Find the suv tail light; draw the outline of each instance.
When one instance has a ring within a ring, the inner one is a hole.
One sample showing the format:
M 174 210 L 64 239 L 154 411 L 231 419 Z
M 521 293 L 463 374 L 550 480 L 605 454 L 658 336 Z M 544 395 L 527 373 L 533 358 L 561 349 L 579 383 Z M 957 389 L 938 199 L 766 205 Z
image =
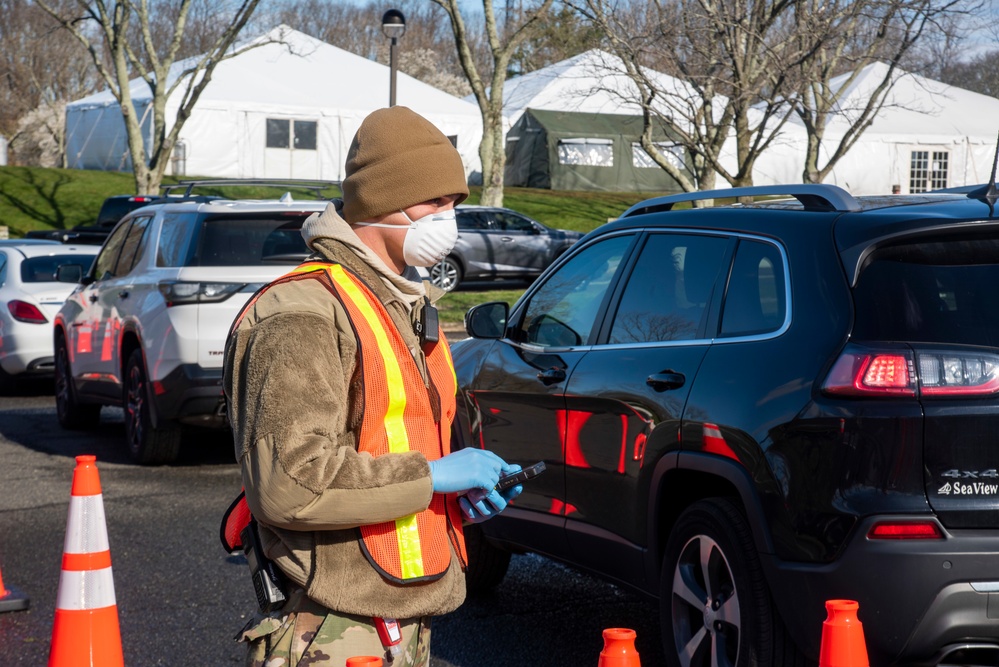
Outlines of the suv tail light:
M 888 348 L 884 349 L 865 348 L 850 344 L 837 360 L 822 387 L 825 393 L 835 395 L 870 396 L 914 396 L 918 393 L 923 396 L 954 396 L 987 395 L 999 392 L 999 355 L 977 352 Z
M 166 302 L 167 307 L 184 304 L 220 302 L 225 300 L 245 287 L 245 283 L 188 282 L 184 281 L 165 281 L 159 283 L 158 287 Z
M 44 314 L 33 304 L 18 300 L 12 300 L 8 302 L 8 309 L 14 319 L 25 323 L 44 324 L 48 322 Z

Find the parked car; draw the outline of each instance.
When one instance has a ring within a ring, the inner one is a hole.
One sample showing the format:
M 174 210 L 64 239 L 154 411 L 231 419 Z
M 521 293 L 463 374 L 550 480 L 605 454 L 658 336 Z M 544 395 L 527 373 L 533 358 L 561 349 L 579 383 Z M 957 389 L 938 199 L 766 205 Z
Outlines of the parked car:
M 993 664 L 999 657 L 996 623 L 999 591 L 999 227 L 993 191 L 856 198 L 834 185 L 798 185 L 705 192 L 650 199 L 589 234 L 532 284 L 511 311 L 504 302 L 477 305 L 465 315 L 469 338 L 453 345 L 460 395 L 454 447 L 485 447 L 522 466 L 544 460 L 549 471 L 524 484 L 524 493 L 499 518 L 469 528 L 471 590 L 486 589 L 502 580 L 511 550 L 542 553 L 659 599 L 663 647 L 670 667 L 815 665 L 827 599 L 857 600 L 871 665 Z M 675 210 L 674 204 L 698 199 L 792 195 L 758 204 Z
M 460 205 L 455 209 L 459 234 L 455 248 L 442 262 L 420 272 L 423 276 L 430 279 L 432 283 L 448 291 L 453 290 L 464 281 L 504 279 L 534 279 L 561 254 L 582 237 L 580 232 L 551 228 L 508 208 Z
M 54 368 L 51 329 L 54 316 L 74 287 L 73 283 L 59 282 L 56 271 L 63 266 L 64 276 L 75 270 L 77 279 L 88 269 L 98 250 L 94 246 L 66 246 L 53 241 L 16 239 L 0 241 L 0 390 L 10 390 L 17 378 L 51 376 Z
M 57 315 L 54 331 L 57 415 L 61 425 L 70 429 L 94 427 L 98 422 L 102 405 L 122 406 L 125 413 L 125 437 L 133 459 L 143 464 L 168 463 L 178 456 L 183 425 L 223 428 L 227 426 L 221 385 L 223 352 L 229 328 L 236 314 L 259 287 L 288 271 L 309 253 L 299 231 L 307 215 L 323 210 L 327 201 L 293 201 L 288 195 L 279 201 L 195 201 L 159 203 L 133 211 L 120 221 L 101 248 L 93 266 Z

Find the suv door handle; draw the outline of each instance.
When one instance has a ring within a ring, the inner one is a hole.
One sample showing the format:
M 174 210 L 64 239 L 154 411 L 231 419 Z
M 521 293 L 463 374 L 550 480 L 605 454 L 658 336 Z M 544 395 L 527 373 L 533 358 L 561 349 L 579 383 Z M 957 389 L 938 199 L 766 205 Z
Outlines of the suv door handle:
M 566 377 L 565 370 L 557 367 L 553 367 L 537 373 L 537 377 L 543 384 L 548 385 L 564 381 Z
M 118 292 L 117 296 L 122 299 L 124 299 L 128 297 L 129 296 L 129 292 L 127 290 L 123 290 Z
M 685 382 L 685 375 L 669 370 L 650 375 L 646 380 L 646 384 L 658 392 L 679 388 L 683 386 Z

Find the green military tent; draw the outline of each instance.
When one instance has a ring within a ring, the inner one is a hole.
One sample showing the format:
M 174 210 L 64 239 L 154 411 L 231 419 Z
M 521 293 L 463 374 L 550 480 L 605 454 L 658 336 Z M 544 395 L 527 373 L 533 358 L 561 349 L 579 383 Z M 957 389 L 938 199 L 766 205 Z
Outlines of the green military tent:
M 642 117 L 631 115 L 554 111 L 528 108 L 507 133 L 506 149 L 505 185 L 559 190 L 632 191 L 663 193 L 681 192 L 679 184 L 651 159 L 639 143 L 643 125 Z M 654 140 L 663 154 L 680 166 L 684 165 L 684 152 L 664 127 L 658 127 L 654 134 Z

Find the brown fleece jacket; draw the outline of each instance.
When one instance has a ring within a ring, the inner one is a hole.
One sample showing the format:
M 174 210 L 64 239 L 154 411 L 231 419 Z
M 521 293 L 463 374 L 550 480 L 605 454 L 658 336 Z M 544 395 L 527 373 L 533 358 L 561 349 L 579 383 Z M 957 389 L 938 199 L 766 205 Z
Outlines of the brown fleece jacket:
M 437 581 L 404 585 L 391 583 L 376 572 L 361 551 L 358 526 L 391 520 L 427 509 L 433 493 L 428 461 L 417 451 L 375 457 L 356 451 L 363 407 L 357 398 L 362 390 L 357 341 L 344 308 L 317 280 L 298 280 L 273 285 L 256 298 L 232 333 L 225 352 L 224 386 L 249 508 L 260 524 L 266 554 L 313 599 L 335 611 L 359 615 L 405 618 L 448 613 L 464 601 L 464 574 L 455 553 L 448 571 Z M 320 259 L 341 264 L 358 275 L 383 302 L 426 377 L 425 360 L 412 328 L 413 304 L 422 299 L 424 286 L 394 274 L 364 246 L 332 206 L 306 223 L 303 233 Z

